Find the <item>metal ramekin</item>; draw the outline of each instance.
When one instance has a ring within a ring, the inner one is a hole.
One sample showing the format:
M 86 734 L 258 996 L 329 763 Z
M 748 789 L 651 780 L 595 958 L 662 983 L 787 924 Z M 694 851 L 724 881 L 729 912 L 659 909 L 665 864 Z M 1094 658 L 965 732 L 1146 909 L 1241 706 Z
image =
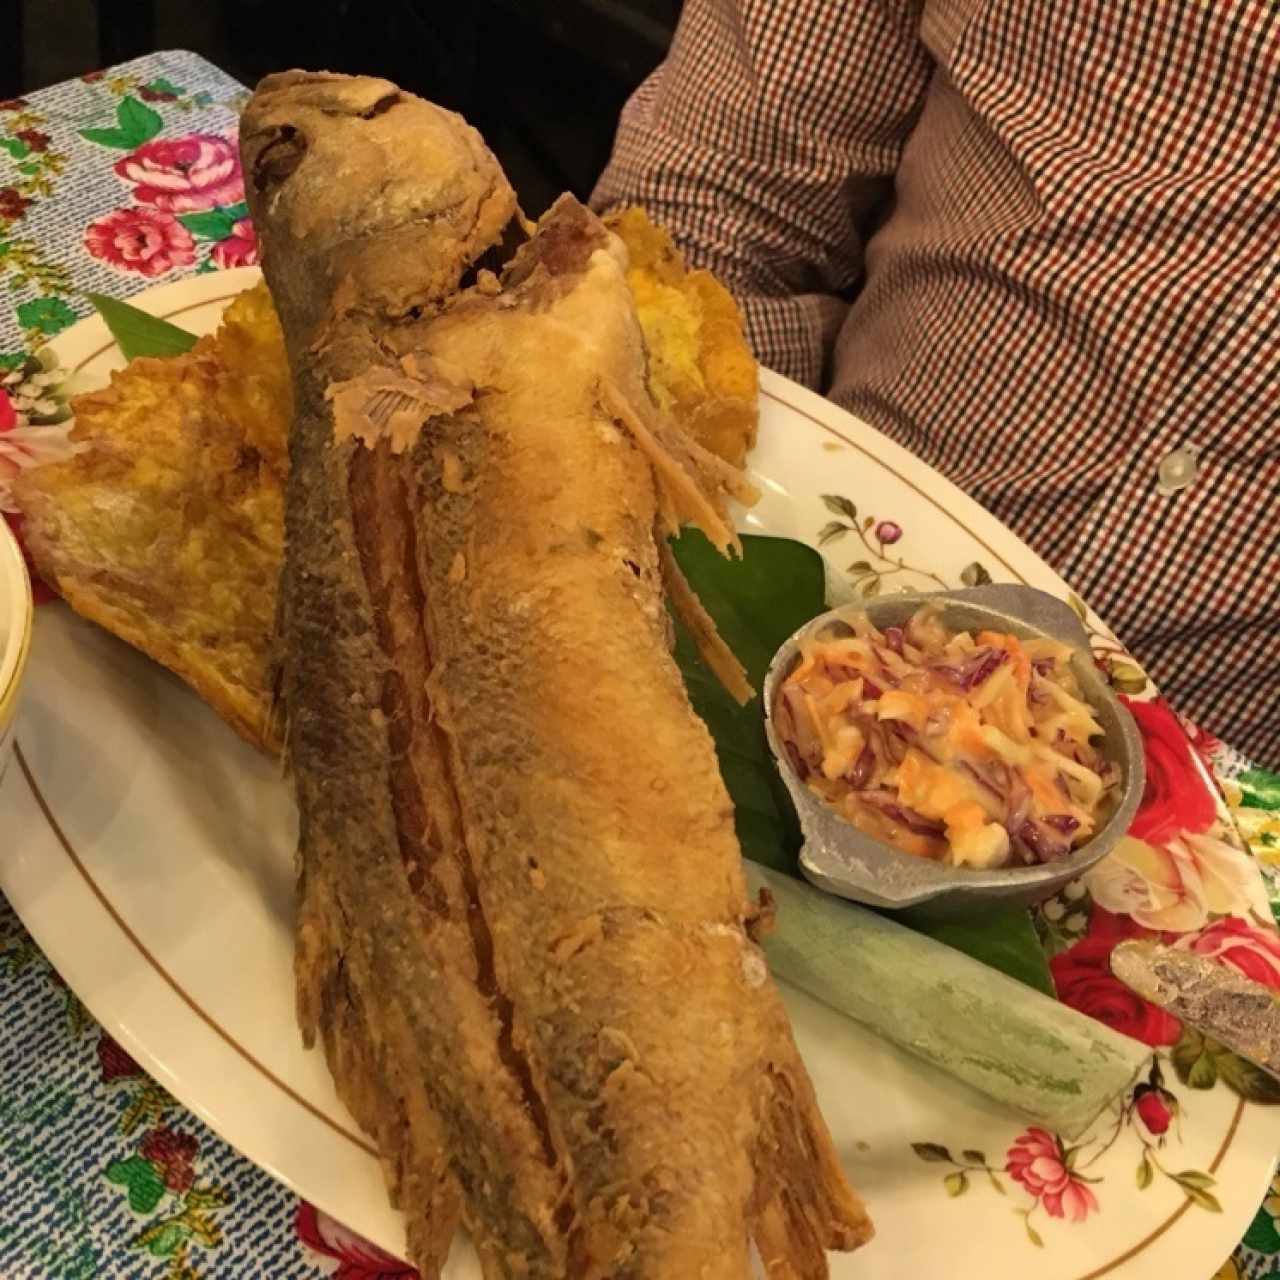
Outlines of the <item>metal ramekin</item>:
M 1087 635 L 1078 617 L 1064 602 L 1034 588 L 1001 584 L 954 591 L 894 594 L 828 611 L 799 630 L 777 651 L 766 676 L 764 694 L 766 734 L 782 776 L 797 809 L 805 839 L 800 862 L 805 876 L 815 885 L 831 893 L 884 909 L 914 909 L 933 916 L 975 914 L 988 905 L 1027 905 L 1047 898 L 1101 860 L 1126 832 L 1141 800 L 1144 782 L 1143 748 L 1137 727 L 1092 660 Z M 772 713 L 779 683 L 794 668 L 800 640 L 832 620 L 863 609 L 878 629 L 903 624 L 921 605 L 941 604 L 941 621 L 952 631 L 984 629 L 1009 632 L 1022 638 L 1049 637 L 1072 648 L 1071 667 L 1104 732 L 1103 755 L 1120 765 L 1120 795 L 1108 821 L 1093 838 L 1065 858 L 1051 863 L 986 870 L 947 866 L 903 852 L 866 835 L 837 814 L 798 777 L 776 734 Z

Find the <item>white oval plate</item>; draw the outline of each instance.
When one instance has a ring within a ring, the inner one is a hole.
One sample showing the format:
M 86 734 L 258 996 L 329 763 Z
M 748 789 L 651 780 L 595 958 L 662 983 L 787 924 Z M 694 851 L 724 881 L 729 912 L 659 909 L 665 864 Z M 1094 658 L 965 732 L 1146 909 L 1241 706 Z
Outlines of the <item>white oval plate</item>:
M 97 1019 L 169 1090 L 241 1151 L 336 1218 L 394 1252 L 404 1250 L 403 1219 L 389 1208 L 373 1148 L 337 1100 L 321 1055 L 302 1051 L 294 1021 L 292 963 L 294 810 L 277 768 L 244 745 L 174 677 L 60 605 L 39 609 L 18 734 L 18 763 L 0 788 L 0 822 L 9 836 L 0 863 L 0 884 L 37 941 Z M 1014 1118 L 796 992 L 785 991 L 798 1040 L 848 1171 L 872 1209 L 878 1237 L 861 1255 L 831 1258 L 835 1277 L 1079 1280 L 1122 1274 L 1125 1280 L 1207 1280 L 1238 1242 L 1266 1190 L 1280 1145 L 1280 1111 L 1243 1104 L 1223 1086 L 1190 1095 L 1172 1080 L 1184 1114 L 1157 1157 L 1172 1173 L 1191 1169 L 1211 1177 L 1220 1213 L 1196 1205 L 1166 1176 L 1140 1191 L 1135 1176 L 1143 1147 L 1128 1124 L 1104 1151 L 1114 1119 L 1101 1123 L 1082 1151 L 1096 1204 L 1079 1223 L 1054 1216 L 1005 1170 L 1008 1149 L 1024 1130 Z M 765 496 L 745 527 L 824 544 L 836 580 L 879 572 L 881 588 L 959 583 L 978 563 L 996 580 L 1024 581 L 1067 598 L 1067 586 L 1000 523 L 901 448 L 817 396 L 764 372 L 760 442 L 750 461 Z M 188 278 L 150 291 L 133 301 L 198 333 L 210 332 L 229 298 L 258 278 L 256 268 Z M 102 384 L 123 363 L 100 320 L 77 324 L 53 344 L 61 363 L 76 371 L 79 390 Z M 474 1255 L 460 1245 L 447 1268 L 450 1280 L 479 1280 Z M 937 1155 L 942 1146 L 960 1162 L 980 1151 L 995 1174 L 959 1171 Z M 1089 615 L 1101 643 L 1110 635 Z

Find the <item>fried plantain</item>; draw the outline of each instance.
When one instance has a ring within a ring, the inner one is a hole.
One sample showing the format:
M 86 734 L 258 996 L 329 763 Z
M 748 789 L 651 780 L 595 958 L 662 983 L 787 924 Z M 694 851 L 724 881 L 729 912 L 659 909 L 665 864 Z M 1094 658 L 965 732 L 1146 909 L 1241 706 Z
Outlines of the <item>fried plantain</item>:
M 666 229 L 652 222 L 641 208 L 633 207 L 611 212 L 603 221 L 627 246 L 629 258 L 628 280 L 647 347 L 649 390 L 659 408 L 698 443 L 737 467 L 741 466 L 757 435 L 757 366 L 745 339 L 741 314 L 731 294 L 707 270 L 689 270 Z
M 78 612 L 127 641 L 180 676 L 248 741 L 266 750 L 278 750 L 278 733 L 271 723 L 268 666 L 283 538 L 284 448 L 293 407 L 283 337 L 264 285 L 234 300 L 219 331 L 178 357 L 136 359 L 101 390 L 75 398 L 72 439 L 83 447 L 74 457 L 21 473 L 13 488 L 25 518 L 24 535 L 39 571 Z

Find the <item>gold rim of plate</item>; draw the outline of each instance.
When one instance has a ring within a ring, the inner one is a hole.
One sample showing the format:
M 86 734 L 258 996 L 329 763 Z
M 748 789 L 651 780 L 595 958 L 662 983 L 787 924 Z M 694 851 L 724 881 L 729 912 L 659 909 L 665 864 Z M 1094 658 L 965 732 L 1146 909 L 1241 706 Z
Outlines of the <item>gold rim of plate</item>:
M 7 523 L 0 517 L 0 589 L 8 594 L 16 616 L 12 619 L 19 629 L 16 652 L 12 649 L 12 638 L 6 642 L 5 650 L 0 653 L 0 733 L 6 727 L 12 715 L 30 647 L 34 608 L 30 581 L 22 555 Z

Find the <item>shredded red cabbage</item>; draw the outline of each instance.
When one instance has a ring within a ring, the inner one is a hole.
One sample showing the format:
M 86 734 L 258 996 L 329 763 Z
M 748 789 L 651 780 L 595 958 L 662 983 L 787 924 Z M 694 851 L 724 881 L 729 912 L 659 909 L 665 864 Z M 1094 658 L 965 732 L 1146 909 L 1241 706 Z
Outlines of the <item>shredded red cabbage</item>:
M 875 753 L 869 740 L 860 754 L 845 776 L 850 787 L 855 790 L 861 790 L 869 779 L 875 766 Z
M 1042 821 L 1057 831 L 1068 836 L 1075 832 L 1080 825 L 1078 819 L 1068 814 L 1052 814 L 1043 816 Z
M 959 664 L 940 664 L 931 668 L 953 681 L 963 690 L 968 692 L 984 683 L 1009 657 L 1007 650 L 990 648 L 980 648 Z
M 882 790 L 861 791 L 858 798 L 870 806 L 877 809 L 891 819 L 912 832 L 919 835 L 941 839 L 945 837 L 945 829 L 942 824 L 929 819 L 915 810 L 899 804 L 895 793 Z
M 960 767 L 966 771 L 987 791 L 1002 803 L 1007 803 L 1009 787 L 1007 774 L 1002 762 L 992 762 L 984 766 L 961 760 Z
M 807 779 L 811 771 L 807 762 L 793 742 L 788 739 L 784 739 L 783 744 L 792 765 L 798 777 L 803 781 Z
M 1007 806 L 1007 812 L 1004 825 L 1010 834 L 1020 831 L 1027 822 L 1031 810 L 1033 797 L 1029 787 L 1020 774 L 1015 771 L 1010 771 Z
M 1039 862 L 1051 862 L 1064 857 L 1072 851 L 1069 840 L 1057 839 L 1044 825 L 1033 820 L 1026 820 L 1015 836 L 1015 842 L 1020 844 Z

